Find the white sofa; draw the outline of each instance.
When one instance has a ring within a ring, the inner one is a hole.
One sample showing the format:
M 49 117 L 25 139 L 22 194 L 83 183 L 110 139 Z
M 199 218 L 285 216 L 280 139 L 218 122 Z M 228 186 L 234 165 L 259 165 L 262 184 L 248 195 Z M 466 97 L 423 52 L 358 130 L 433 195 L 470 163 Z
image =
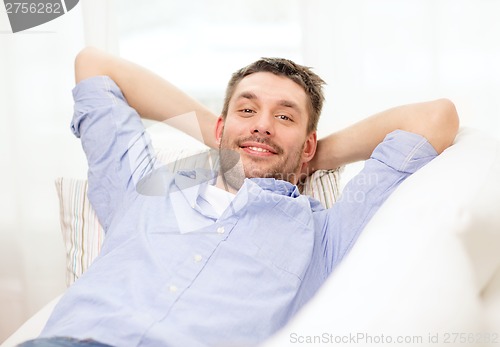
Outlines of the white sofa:
M 453 145 L 437 158 L 405 181 L 384 204 L 367 226 L 351 252 L 314 299 L 280 332 L 262 346 L 269 347 L 295 346 L 310 341 L 315 345 L 332 341 L 344 346 L 384 346 L 388 345 L 441 346 L 500 346 L 500 143 L 473 129 L 461 129 Z
M 308 305 L 285 327 L 262 346 L 277 347 L 304 345 L 381 346 L 385 345 L 418 346 L 500 345 L 500 182 L 500 142 L 475 129 L 461 129 L 453 145 L 441 155 L 408 179 L 401 185 L 375 215 L 348 256 Z M 58 299 L 57 297 L 0 346 L 11 347 L 24 340 L 36 337 Z

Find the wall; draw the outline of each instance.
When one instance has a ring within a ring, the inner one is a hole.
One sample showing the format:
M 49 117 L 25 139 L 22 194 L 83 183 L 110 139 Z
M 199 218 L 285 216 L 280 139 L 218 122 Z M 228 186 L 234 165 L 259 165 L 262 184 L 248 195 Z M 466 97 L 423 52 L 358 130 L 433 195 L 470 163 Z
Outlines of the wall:
M 312 0 L 304 2 L 304 59 L 307 64 L 315 66 L 328 83 L 327 91 L 328 97 L 322 121 L 323 128 L 332 129 L 344 126 L 373 113 L 396 105 L 442 97 L 448 97 L 454 101 L 461 117 L 462 124 L 479 128 L 495 136 L 500 137 L 500 70 L 500 57 L 500 2 L 488 0 L 481 1 L 467 0 L 376 0 L 352 0 L 332 1 Z

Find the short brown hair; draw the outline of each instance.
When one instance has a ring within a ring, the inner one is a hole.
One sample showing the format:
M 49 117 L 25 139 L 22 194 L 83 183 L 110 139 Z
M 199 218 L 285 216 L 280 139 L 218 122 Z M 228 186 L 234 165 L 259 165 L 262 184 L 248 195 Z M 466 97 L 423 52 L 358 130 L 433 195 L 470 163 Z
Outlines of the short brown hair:
M 307 133 L 310 133 L 316 130 L 320 114 L 323 106 L 324 98 L 322 87 L 325 83 L 318 75 L 312 72 L 311 68 L 297 64 L 290 60 L 282 58 L 261 58 L 261 59 L 247 66 L 240 69 L 234 73 L 228 83 L 222 113 L 222 117 L 224 120 L 227 116 L 229 104 L 231 98 L 237 85 L 242 79 L 251 74 L 259 72 L 269 72 L 279 76 L 287 77 L 302 87 L 306 93 L 309 101 L 308 109 L 309 113 Z

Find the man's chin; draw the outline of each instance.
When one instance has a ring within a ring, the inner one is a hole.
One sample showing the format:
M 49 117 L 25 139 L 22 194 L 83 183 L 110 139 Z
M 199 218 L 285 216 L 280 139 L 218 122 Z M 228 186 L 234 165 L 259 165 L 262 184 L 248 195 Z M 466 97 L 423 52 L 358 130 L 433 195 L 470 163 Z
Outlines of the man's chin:
M 224 162 L 223 167 L 223 172 L 229 174 L 228 177 L 231 176 L 235 183 L 242 183 L 241 179 L 248 178 L 274 178 L 274 179 L 287 181 L 293 184 L 297 183 L 297 169 L 293 170 L 293 168 L 287 169 L 285 163 L 280 163 L 283 158 L 278 159 L 279 156 L 275 155 L 269 156 L 256 156 L 250 155 L 240 150 L 233 150 L 223 149 L 221 152 L 221 158 Z M 283 171 L 289 171 L 286 173 Z
M 249 171 L 245 170 L 245 177 L 248 178 L 275 178 L 273 179 L 287 181 L 293 184 L 296 184 L 298 177 L 296 173 L 283 173 L 270 170 L 261 170 L 263 171 L 257 170 L 253 170 Z
M 275 172 L 269 168 L 261 166 L 256 166 L 254 162 L 252 165 L 248 165 L 244 160 L 243 162 L 245 177 L 248 178 L 266 178 L 273 177 L 275 176 Z

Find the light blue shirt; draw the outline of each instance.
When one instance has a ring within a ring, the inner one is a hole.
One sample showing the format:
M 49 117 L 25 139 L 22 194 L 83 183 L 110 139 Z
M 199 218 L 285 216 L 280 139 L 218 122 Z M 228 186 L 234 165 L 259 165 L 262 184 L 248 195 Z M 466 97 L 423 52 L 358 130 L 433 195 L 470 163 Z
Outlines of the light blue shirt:
M 88 161 L 89 198 L 106 232 L 106 237 L 100 254 L 91 266 L 60 300 L 41 336 L 69 336 L 82 339 L 89 338 L 115 346 L 211 346 L 232 343 L 252 344 L 260 342 L 283 326 L 314 294 L 350 249 L 363 228 L 378 208 L 402 181 L 437 155 L 432 146 L 422 136 L 402 131 L 394 131 L 377 147 L 361 172 L 345 187 L 341 199 L 330 209 L 324 209 L 319 202 L 300 194 L 297 187 L 287 182 L 266 178 L 247 179 L 226 210 L 220 216 L 212 211 L 200 191 L 214 180 L 210 172 L 197 170 L 172 174 L 157 165 L 150 140 L 135 110 L 128 106 L 120 90 L 110 78 L 101 76 L 82 81 L 74 88 L 75 110 L 72 126 L 73 133 L 81 139 Z

